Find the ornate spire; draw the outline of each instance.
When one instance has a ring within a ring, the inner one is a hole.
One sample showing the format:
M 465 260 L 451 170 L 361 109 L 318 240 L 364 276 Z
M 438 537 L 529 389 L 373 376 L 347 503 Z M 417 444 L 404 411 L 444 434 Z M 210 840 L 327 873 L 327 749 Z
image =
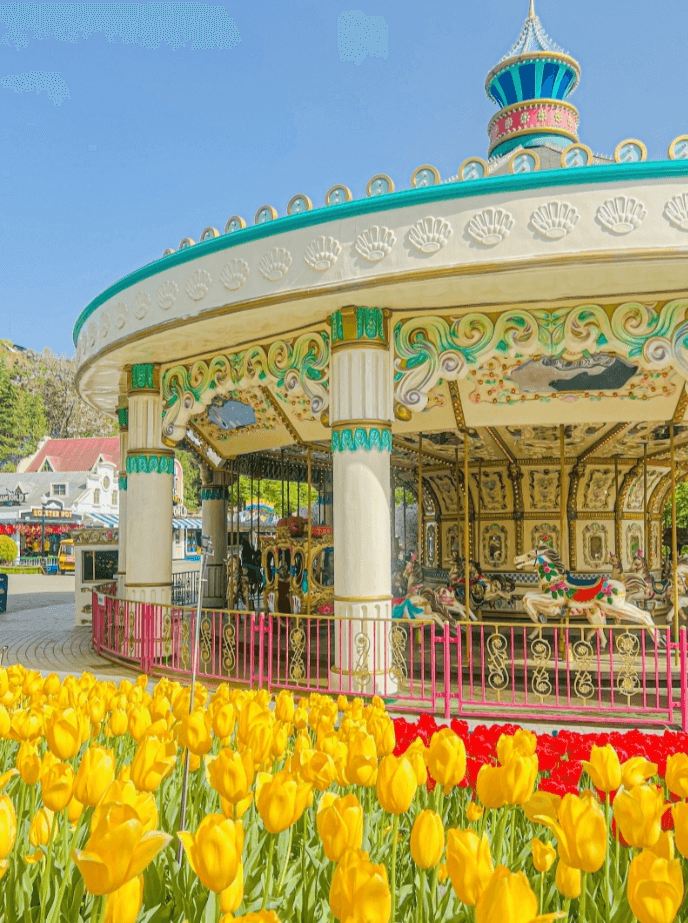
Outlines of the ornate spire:
M 534 0 L 530 0 L 529 14 L 518 40 L 501 60 L 503 61 L 511 58 L 534 52 L 551 52 L 561 54 L 567 53 L 551 39 L 545 31 L 539 18 L 535 12 Z
M 536 15 L 535 12 L 534 0 L 530 0 L 529 19 L 534 19 Z

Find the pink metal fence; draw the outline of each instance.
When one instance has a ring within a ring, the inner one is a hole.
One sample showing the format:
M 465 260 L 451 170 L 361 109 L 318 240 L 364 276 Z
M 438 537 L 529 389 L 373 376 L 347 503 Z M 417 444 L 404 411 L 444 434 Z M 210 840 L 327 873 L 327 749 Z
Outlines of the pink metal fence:
M 688 643 L 686 629 L 680 629 L 679 642 L 674 644 L 670 627 L 651 632 L 633 625 L 613 625 L 600 632 L 586 627 L 535 626 L 521 622 L 480 623 L 444 628 L 431 621 L 337 619 L 333 617 L 201 610 L 196 668 L 198 678 L 214 684 L 223 681 L 254 687 L 357 696 L 380 695 L 390 708 L 405 711 L 442 711 L 445 716 L 479 717 L 483 719 L 558 720 L 637 725 L 678 725 L 688 731 Z M 100 654 L 147 673 L 190 677 L 197 612 L 193 609 L 128 602 L 93 593 L 93 644 Z

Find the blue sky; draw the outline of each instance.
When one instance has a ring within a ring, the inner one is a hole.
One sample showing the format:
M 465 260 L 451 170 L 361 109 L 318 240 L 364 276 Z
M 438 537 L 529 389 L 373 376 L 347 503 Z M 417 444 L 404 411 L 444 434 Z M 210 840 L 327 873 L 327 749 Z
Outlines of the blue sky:
M 93 297 L 117 279 L 212 225 L 222 230 L 229 215 L 240 214 L 251 224 L 258 206 L 272 204 L 281 215 L 295 192 L 307 193 L 319 207 L 329 186 L 345 182 L 359 198 L 372 175 L 386 171 L 400 188 L 408 188 L 411 171 L 423 162 L 435 165 L 444 178 L 454 174 L 466 156 L 487 154 L 486 124 L 495 110 L 482 89 L 486 74 L 516 40 L 527 14 L 528 0 L 492 0 L 488 3 L 441 0 L 425 5 L 409 0 L 253 0 L 218 4 L 154 4 L 107 19 L 107 4 L 77 4 L 72 26 L 36 16 L 51 4 L 0 4 L 0 306 L 0 336 L 31 348 L 73 355 L 71 332 L 77 316 Z M 664 158 L 670 140 L 688 131 L 684 68 L 688 7 L 684 0 L 648 4 L 635 0 L 536 0 L 536 9 L 549 35 L 582 63 L 583 81 L 571 100 L 581 111 L 581 140 L 597 152 L 610 153 L 621 139 L 637 136 L 647 144 L 650 158 Z M 92 32 L 87 39 L 78 33 L 77 13 Z M 34 35 L 31 16 L 43 27 L 43 38 Z M 29 27 L 17 26 L 18 8 Z

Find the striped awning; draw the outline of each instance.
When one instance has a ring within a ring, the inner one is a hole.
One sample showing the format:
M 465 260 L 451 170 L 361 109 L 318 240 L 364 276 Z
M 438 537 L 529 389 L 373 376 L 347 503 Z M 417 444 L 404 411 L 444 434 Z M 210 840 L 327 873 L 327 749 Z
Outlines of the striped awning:
M 173 518 L 172 522 L 175 529 L 197 530 L 201 530 L 202 526 L 202 521 L 200 517 L 184 517 L 182 518 Z M 90 518 L 110 527 L 118 527 L 119 521 L 119 514 L 92 513 L 87 514 Z
M 185 517 L 183 518 L 173 518 L 173 527 L 176 529 L 201 530 L 202 526 L 202 522 L 201 518 L 189 517 Z
M 86 516 L 94 520 L 112 528 L 118 527 L 119 523 L 119 518 L 118 514 L 92 513 L 87 513 Z

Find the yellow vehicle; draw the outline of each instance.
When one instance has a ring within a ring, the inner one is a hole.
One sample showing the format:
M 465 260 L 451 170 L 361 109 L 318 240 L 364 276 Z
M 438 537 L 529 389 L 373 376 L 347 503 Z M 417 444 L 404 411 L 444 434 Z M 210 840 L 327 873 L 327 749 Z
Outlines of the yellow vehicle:
M 73 539 L 66 539 L 60 543 L 58 551 L 58 569 L 60 574 L 70 573 L 74 573 L 75 569 L 74 544 Z

